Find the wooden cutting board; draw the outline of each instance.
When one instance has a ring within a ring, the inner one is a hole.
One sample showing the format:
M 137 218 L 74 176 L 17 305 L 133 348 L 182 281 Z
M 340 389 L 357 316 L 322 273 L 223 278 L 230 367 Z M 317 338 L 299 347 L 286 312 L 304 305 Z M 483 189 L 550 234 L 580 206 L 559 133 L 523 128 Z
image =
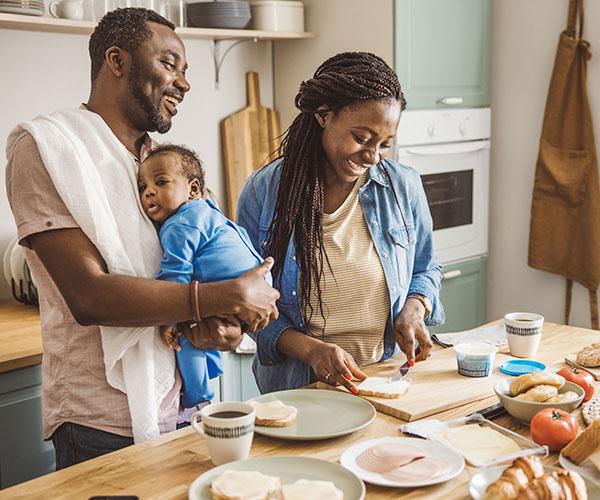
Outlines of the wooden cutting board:
M 268 163 L 273 158 L 273 154 L 279 147 L 281 142 L 279 116 L 277 112 L 261 105 L 260 98 L 258 74 L 254 72 L 247 72 L 246 77 L 246 84 L 248 105 L 241 110 L 223 119 L 220 124 L 222 145 L 223 162 L 227 196 L 227 215 L 234 220 L 237 214 L 237 202 L 241 191 L 247 179 L 253 171 Z
M 457 371 L 455 351 L 451 348 L 434 351 L 427 361 L 418 363 L 408 372 L 407 379 L 411 380 L 411 385 L 407 394 L 399 399 L 389 399 L 370 397 L 366 397 L 375 407 L 378 411 L 406 421 L 411 421 L 431 415 L 469 403 L 484 399 L 494 395 L 494 385 L 501 378 L 507 378 L 498 369 L 499 365 L 511 358 L 506 354 L 496 353 L 494 372 L 488 377 L 476 378 L 459 375 Z M 371 376 L 391 377 L 405 360 L 404 354 L 383 363 L 365 367 L 364 371 Z

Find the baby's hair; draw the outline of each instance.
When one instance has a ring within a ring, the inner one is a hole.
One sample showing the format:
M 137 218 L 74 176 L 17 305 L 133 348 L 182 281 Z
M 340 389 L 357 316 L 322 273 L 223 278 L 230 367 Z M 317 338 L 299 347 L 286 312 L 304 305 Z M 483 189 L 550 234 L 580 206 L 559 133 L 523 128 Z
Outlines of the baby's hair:
M 196 153 L 192 150 L 183 146 L 172 144 L 163 144 L 151 150 L 145 160 L 163 154 L 171 153 L 176 155 L 180 158 L 181 168 L 181 173 L 190 181 L 195 179 L 199 181 L 201 193 L 204 193 L 205 189 L 205 182 L 203 165 Z

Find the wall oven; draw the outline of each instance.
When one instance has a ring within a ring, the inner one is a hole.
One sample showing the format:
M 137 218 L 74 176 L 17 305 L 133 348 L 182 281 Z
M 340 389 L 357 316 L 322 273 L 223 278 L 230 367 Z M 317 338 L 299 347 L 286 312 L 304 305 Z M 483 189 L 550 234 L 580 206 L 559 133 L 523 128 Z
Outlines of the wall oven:
M 434 246 L 441 261 L 446 264 L 487 254 L 488 244 L 489 166 L 490 146 L 490 108 L 411 111 L 404 112 L 401 118 L 394 153 L 395 159 L 401 163 L 415 168 L 421 176 L 432 216 L 434 233 Z

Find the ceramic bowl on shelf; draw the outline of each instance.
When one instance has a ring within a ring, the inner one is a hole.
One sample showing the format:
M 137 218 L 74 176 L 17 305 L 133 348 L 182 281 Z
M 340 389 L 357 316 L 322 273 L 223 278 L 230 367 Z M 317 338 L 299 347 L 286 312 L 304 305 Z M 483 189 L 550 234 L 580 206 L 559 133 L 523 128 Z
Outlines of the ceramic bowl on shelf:
M 561 389 L 558 390 L 559 394 L 571 391 L 577 393 L 577 398 L 570 401 L 559 403 L 552 403 L 525 401 L 509 396 L 509 387 L 512 380 L 500 380 L 495 385 L 494 390 L 498 398 L 508 413 L 517 419 L 524 422 L 530 422 L 534 415 L 541 410 L 548 408 L 557 408 L 570 412 L 576 409 L 582 402 L 585 392 L 581 387 L 571 382 L 567 381 Z
M 219 2 L 196 2 L 187 4 L 187 12 L 188 26 L 193 27 L 235 29 L 242 29 L 247 26 L 251 18 L 250 8 L 248 2 L 242 1 L 221 1 Z

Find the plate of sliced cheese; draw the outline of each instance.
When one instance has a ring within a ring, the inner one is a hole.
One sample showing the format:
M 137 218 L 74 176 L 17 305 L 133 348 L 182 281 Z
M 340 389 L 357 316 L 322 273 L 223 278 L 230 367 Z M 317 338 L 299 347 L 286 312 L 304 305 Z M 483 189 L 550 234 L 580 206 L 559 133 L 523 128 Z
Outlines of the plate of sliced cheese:
M 410 488 L 426 486 L 436 484 L 450 480 L 462 472 L 465 464 L 463 457 L 454 449 L 441 443 L 422 439 L 395 437 L 386 437 L 361 442 L 345 450 L 340 458 L 340 463 L 366 482 L 389 487 L 405 487 Z
M 209 470 L 197 478 L 189 488 L 189 500 L 237 500 L 241 498 L 296 500 L 318 499 L 323 500 L 364 500 L 366 491 L 364 483 L 352 472 L 335 463 L 314 458 L 277 456 L 251 458 L 222 465 Z
M 376 411 L 372 404 L 361 398 L 346 393 L 335 391 L 311 389 L 296 389 L 266 394 L 252 399 L 246 402 L 254 407 L 256 412 L 255 433 L 271 437 L 295 440 L 315 440 L 331 438 L 345 435 L 363 428 L 370 424 L 376 416 Z

